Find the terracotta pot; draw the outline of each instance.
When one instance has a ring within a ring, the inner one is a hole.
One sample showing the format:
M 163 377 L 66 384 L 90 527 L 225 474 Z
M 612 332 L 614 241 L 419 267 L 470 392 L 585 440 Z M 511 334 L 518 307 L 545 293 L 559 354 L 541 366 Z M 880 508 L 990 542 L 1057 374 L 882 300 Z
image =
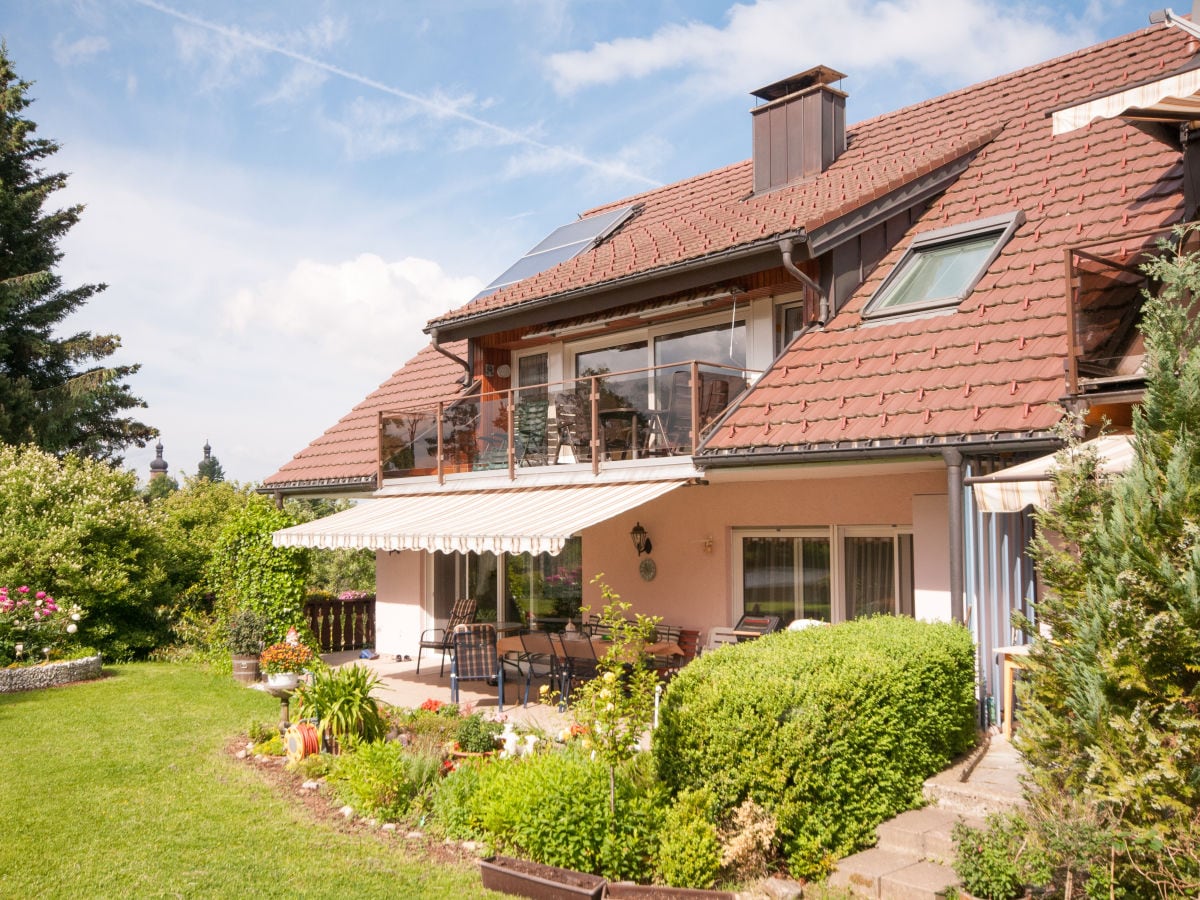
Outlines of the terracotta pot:
M 586 897 L 592 900 L 601 900 L 607 882 L 603 877 L 524 860 L 501 856 L 480 860 L 480 866 L 483 885 L 492 890 L 510 894 L 543 900 L 555 900 L 559 898 Z
M 259 654 L 232 654 L 232 668 L 233 678 L 241 683 L 248 684 L 256 683 L 260 677 Z

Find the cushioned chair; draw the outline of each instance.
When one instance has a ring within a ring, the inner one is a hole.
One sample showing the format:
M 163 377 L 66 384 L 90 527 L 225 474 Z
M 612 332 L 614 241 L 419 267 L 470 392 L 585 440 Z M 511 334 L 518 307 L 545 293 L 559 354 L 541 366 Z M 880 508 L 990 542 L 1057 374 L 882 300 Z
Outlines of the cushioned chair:
M 548 423 L 548 401 L 544 399 L 519 401 L 514 412 L 515 448 L 517 463 L 522 466 L 543 465 L 548 463 L 547 437 Z
M 739 640 L 751 639 L 780 629 L 781 617 L 774 615 L 754 615 L 744 614 L 733 628 L 734 632 L 756 632 L 753 638 L 738 634 Z
M 489 623 L 458 625 L 451 634 L 452 655 L 450 683 L 452 703 L 458 704 L 460 682 L 474 680 L 495 681 L 498 686 L 498 710 L 503 712 L 504 694 L 504 665 L 497 652 L 497 638 L 495 627 Z
M 452 633 L 457 626 L 470 623 L 474 620 L 477 604 L 474 598 L 464 598 L 455 601 L 445 628 L 428 629 L 422 633 L 419 645 L 416 673 L 419 674 L 422 653 L 424 649 L 436 650 L 442 654 L 439 677 L 443 676 L 446 655 L 452 652 Z

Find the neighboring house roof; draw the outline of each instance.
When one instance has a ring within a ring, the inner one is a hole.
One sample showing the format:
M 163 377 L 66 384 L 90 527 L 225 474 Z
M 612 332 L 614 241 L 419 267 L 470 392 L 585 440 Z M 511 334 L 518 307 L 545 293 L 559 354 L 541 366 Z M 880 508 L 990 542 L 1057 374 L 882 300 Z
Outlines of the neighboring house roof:
M 1098 122 L 1071 134 L 1053 137 L 1048 112 L 1074 99 L 1171 69 L 1194 53 L 1194 45 L 1177 29 L 1146 30 L 904 110 L 906 121 L 936 131 L 984 122 L 999 127 L 998 133 L 887 256 L 826 328 L 800 335 L 706 444 L 702 456 L 751 455 L 756 458 L 877 447 L 1043 436 L 1061 417 L 1067 335 L 1064 252 L 1068 246 L 1112 236 L 1119 254 L 1122 235 L 1180 221 L 1183 203 L 1180 154 L 1120 120 Z M 914 234 L 1021 209 L 1027 218 L 967 298 L 956 308 L 919 317 L 867 322 L 859 315 L 877 287 L 896 265 Z M 884 118 L 861 126 L 872 130 Z
M 282 490 L 294 489 L 325 490 L 350 489 L 367 490 L 376 487 L 378 443 L 378 415 L 380 411 L 428 405 L 461 391 L 464 369 L 429 345 L 329 429 L 263 482 L 263 488 Z M 445 349 L 459 356 L 466 354 L 466 342 L 445 344 Z
M 706 464 L 908 441 L 915 444 L 1043 435 L 1061 418 L 1066 346 L 1064 251 L 1070 244 L 1179 221 L 1182 209 L 1180 153 L 1121 121 L 1099 122 L 1072 134 L 1052 138 L 1050 110 L 1171 70 L 1194 54 L 1195 46 L 1179 29 L 1158 27 L 1145 30 L 848 127 L 847 148 L 824 173 L 754 197 L 750 160 L 597 208 L 596 212 L 636 203 L 636 214 L 601 244 L 538 275 L 475 300 L 430 322 L 430 330 L 469 322 L 639 280 L 649 282 L 685 267 L 772 245 L 782 235 L 797 235 L 820 252 L 853 232 L 856 212 L 890 196 L 915 197 L 914 185 L 931 184 L 944 191 L 824 328 L 801 335 L 706 442 Z M 1019 210 L 1026 219 L 970 295 L 954 310 L 866 324 L 859 313 L 917 233 Z M 300 486 L 342 477 L 374 484 L 376 411 L 452 394 L 462 370 L 429 348 L 266 482 L 267 487 Z M 564 306 L 554 318 L 596 312 Z

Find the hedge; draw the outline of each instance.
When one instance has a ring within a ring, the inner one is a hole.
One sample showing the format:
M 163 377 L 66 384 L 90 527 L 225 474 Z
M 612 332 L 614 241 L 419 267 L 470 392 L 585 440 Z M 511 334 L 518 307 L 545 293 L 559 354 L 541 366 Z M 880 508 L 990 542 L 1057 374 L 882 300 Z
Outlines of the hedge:
M 974 651 L 969 631 L 957 625 L 923 623 L 904 617 L 881 616 L 832 626 L 775 634 L 704 655 L 682 670 L 666 692 L 652 749 L 659 775 L 670 792 L 708 787 L 722 810 L 731 810 L 749 797 L 776 815 L 790 868 L 796 877 L 820 877 L 838 858 L 872 843 L 875 825 L 921 803 L 922 783 L 975 742 Z

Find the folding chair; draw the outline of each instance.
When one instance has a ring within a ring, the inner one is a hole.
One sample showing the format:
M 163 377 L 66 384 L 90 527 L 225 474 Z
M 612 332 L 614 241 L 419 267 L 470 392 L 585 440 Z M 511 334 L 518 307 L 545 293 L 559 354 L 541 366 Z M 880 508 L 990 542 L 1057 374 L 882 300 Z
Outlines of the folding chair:
M 473 622 L 475 616 L 477 603 L 474 598 L 463 598 L 455 601 L 445 628 L 428 629 L 422 633 L 419 645 L 416 671 L 419 675 L 422 651 L 426 649 L 436 650 L 442 654 L 439 678 L 444 674 L 444 666 L 446 655 L 452 652 L 452 634 L 457 626 Z
M 494 626 L 489 623 L 459 625 L 451 634 L 453 651 L 450 681 L 452 702 L 458 704 L 459 686 L 462 681 L 476 680 L 495 681 L 498 685 L 498 710 L 503 712 L 504 694 L 504 665 L 497 652 L 497 636 Z

